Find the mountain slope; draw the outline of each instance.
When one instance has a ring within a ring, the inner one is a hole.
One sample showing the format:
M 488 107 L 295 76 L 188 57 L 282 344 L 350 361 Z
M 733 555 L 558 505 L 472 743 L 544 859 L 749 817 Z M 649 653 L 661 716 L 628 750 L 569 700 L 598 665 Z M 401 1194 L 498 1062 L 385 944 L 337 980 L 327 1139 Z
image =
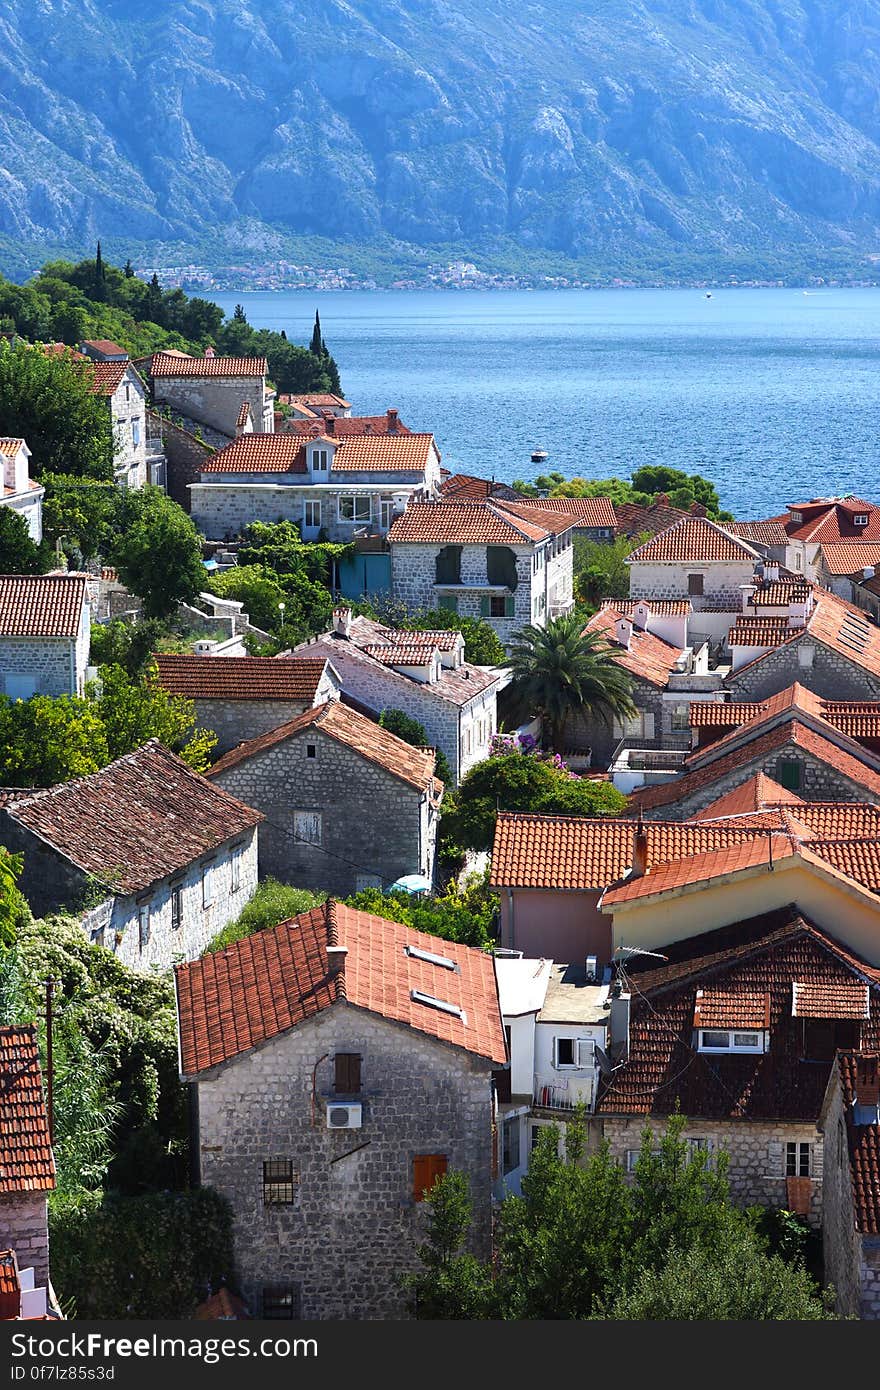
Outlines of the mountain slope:
M 719 253 L 810 246 L 872 252 L 880 240 L 880 0 L 659 0 L 629 4 L 619 0 L 343 0 L 154 0 L 147 10 L 122 0 L 0 0 L 0 236 L 88 245 L 96 236 L 187 240 L 245 218 L 294 233 L 365 241 L 385 233 L 422 246 L 509 237 L 522 246 L 612 258 L 636 246 L 649 258 L 684 249 Z

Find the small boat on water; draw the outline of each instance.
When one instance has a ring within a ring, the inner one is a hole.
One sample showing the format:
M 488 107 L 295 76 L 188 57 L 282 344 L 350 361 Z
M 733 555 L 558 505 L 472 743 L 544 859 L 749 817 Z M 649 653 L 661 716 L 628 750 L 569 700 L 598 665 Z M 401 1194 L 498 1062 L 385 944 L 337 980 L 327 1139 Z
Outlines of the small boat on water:
M 547 451 L 539 447 L 534 449 L 531 454 L 531 461 L 534 463 L 540 463 L 545 462 L 548 456 Z

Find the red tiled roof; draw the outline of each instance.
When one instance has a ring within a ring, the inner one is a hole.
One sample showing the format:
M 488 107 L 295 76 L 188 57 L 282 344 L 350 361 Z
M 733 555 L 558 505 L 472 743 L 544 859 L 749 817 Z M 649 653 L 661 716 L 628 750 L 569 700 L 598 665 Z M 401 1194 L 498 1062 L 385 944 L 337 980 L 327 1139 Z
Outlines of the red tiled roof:
M 669 677 L 682 655 L 682 650 L 665 641 L 656 634 L 633 626 L 628 649 L 621 645 L 616 639 L 616 625 L 619 618 L 625 616 L 616 608 L 603 606 L 588 622 L 584 631 L 598 633 L 604 637 L 617 664 L 634 676 L 662 689 L 668 685 Z
M 687 518 L 691 513 L 667 504 L 653 504 L 646 506 L 631 504 L 614 504 L 617 533 L 632 537 L 645 533 L 656 534 L 667 530 L 678 522 Z
M 157 352 L 150 360 L 149 374 L 153 377 L 265 377 L 269 371 L 266 357 L 201 357 L 181 356 L 174 353 Z
M 707 1029 L 748 1029 L 767 1030 L 770 1025 L 770 991 L 708 989 L 698 988 L 696 992 L 693 1022 L 694 1028 Z
M 393 524 L 388 534 L 389 543 L 408 542 L 443 544 L 490 544 L 527 545 L 533 541 L 546 539 L 551 532 L 550 525 L 509 509 L 518 504 L 508 504 L 496 499 L 485 502 L 452 501 L 409 504 L 403 514 Z M 547 523 L 553 522 L 558 530 L 558 521 L 547 514 Z
M 455 944 L 329 900 L 326 904 L 286 921 L 273 930 L 261 931 L 175 970 L 182 1072 L 189 1077 L 244 1053 L 331 1007 L 339 999 L 501 1065 L 507 1060 L 492 957 L 477 949 Z M 408 953 L 406 947 L 441 955 L 455 963 L 457 970 L 430 963 Z M 458 1007 L 464 1016 L 430 1006 L 411 997 L 415 991 Z M 339 974 L 331 975 L 328 945 L 346 948 Z
M 753 835 L 741 843 L 692 854 L 688 857 L 657 865 L 641 876 L 606 889 L 601 899 L 602 907 L 611 907 L 640 898 L 652 897 L 683 888 L 709 882 L 725 876 L 763 867 L 769 868 L 778 861 L 796 852 L 790 837 L 780 832 L 772 832 L 768 835 Z
M 720 525 L 702 517 L 688 516 L 646 542 L 627 557 L 628 564 L 734 562 L 745 563 L 759 558 L 758 553 L 744 542 L 733 536 Z
M 249 1319 L 250 1315 L 242 1299 L 233 1293 L 224 1285 L 215 1293 L 196 1307 L 192 1317 L 196 1320 L 238 1320 Z
M 14 458 L 22 447 L 26 444 L 22 438 L 8 437 L 0 437 L 0 455 L 5 457 Z
M 312 703 L 327 664 L 323 658 L 314 659 L 306 657 L 277 658 L 257 657 L 223 657 L 192 655 L 166 655 L 156 653 L 154 657 L 158 670 L 160 683 L 169 693 L 191 699 L 240 701 L 245 700 L 292 701 Z
M 403 630 L 390 629 L 375 621 L 362 617 L 352 619 L 349 637 L 331 632 L 317 639 L 301 644 L 297 651 L 314 656 L 325 655 L 331 664 L 346 657 L 368 665 L 394 682 L 409 682 L 413 678 L 390 667 L 381 666 L 367 653 L 366 648 L 372 645 L 382 646 L 395 641 Z M 465 661 L 453 669 L 442 667 L 436 680 L 419 686 L 424 695 L 462 707 L 496 683 L 498 677 L 490 671 Z M 444 634 L 439 634 L 438 646 L 443 650 L 450 650 L 443 643 Z M 421 634 L 406 632 L 407 639 L 416 639 Z M 395 701 L 382 698 L 384 703 L 394 706 Z M 346 694 L 346 703 L 355 703 Z
M 724 523 L 725 527 L 739 538 L 751 544 L 755 543 L 767 546 L 781 546 L 787 543 L 788 537 L 784 528 L 778 521 L 746 521 L 740 522 Z
M 91 393 L 100 395 L 112 396 L 123 380 L 131 365 L 129 361 L 97 361 L 87 358 L 81 369 L 89 377 Z
M 709 699 L 709 700 L 692 700 L 689 707 L 689 720 L 691 728 L 730 729 L 736 728 L 759 717 L 767 711 L 767 702 L 743 702 Z
M 282 394 L 278 396 L 278 404 L 303 405 L 309 408 L 336 407 L 350 410 L 351 404 L 339 396 L 331 393 L 314 392 L 316 393 Z
M 113 341 L 104 339 L 105 340 L 85 340 L 83 346 L 92 348 L 101 353 L 116 355 L 124 355 L 128 357 L 126 350 Z
M 249 401 L 243 401 L 240 407 L 237 419 L 237 428 L 242 429 L 246 426 L 248 421 L 251 417 L 251 409 Z
M 79 632 L 83 607 L 86 601 L 86 577 L 82 575 L 0 575 L 0 637 L 26 637 L 35 636 L 75 638 Z
M 777 806 L 781 804 L 799 805 L 803 800 L 795 793 L 787 790 L 762 772 L 758 772 L 699 812 L 695 819 L 702 821 L 728 816 L 738 816 L 763 809 L 768 806 Z
M 420 667 L 430 665 L 433 658 L 433 648 L 425 643 L 400 641 L 386 645 L 367 645 L 363 649 L 369 655 L 384 665 Z
M 880 1236 L 880 1123 L 855 1124 L 854 1103 L 875 1104 L 880 1080 L 880 1060 L 875 1050 L 870 1052 L 838 1052 L 836 1062 L 840 1080 L 847 1133 L 848 1154 L 856 1231 L 863 1235 Z M 873 1049 L 877 1047 L 876 1036 L 873 1041 Z
M 613 609 L 618 614 L 631 619 L 636 607 L 640 603 L 646 605 L 652 615 L 659 616 L 686 616 L 692 614 L 693 608 L 690 599 L 666 599 L 640 598 L 616 599 L 603 599 L 600 604 L 600 609 Z
M 84 354 L 66 344 L 59 342 L 40 345 L 44 355 L 52 357 L 69 357 L 75 361 L 84 361 L 88 360 Z
M 832 984 L 813 981 L 803 983 L 795 981 L 792 985 L 792 1016 L 802 1018 L 837 1019 L 866 1019 L 870 1017 L 869 987 L 865 982 L 854 981 L 838 981 Z
M 238 745 L 218 760 L 206 775 L 212 779 L 242 762 L 257 756 L 305 730 L 318 729 L 329 737 L 347 746 L 367 760 L 385 768 L 388 772 L 420 790 L 426 789 L 432 782 L 436 760 L 434 753 L 412 746 L 340 701 L 332 701 L 308 710 L 276 728 Z
M 880 541 L 861 543 L 851 541 L 836 543 L 823 543 L 821 548 L 822 567 L 830 574 L 847 576 L 854 575 L 867 568 L 880 567 Z
M 791 637 L 792 631 L 785 617 L 753 617 L 738 617 L 734 625 L 729 629 L 728 642 L 731 647 L 772 647 L 780 645 Z
M 511 500 L 518 500 L 518 495 L 513 488 L 495 481 L 465 474 L 452 474 L 441 468 L 442 480 L 440 490 L 442 496 L 447 499 L 464 500 L 483 500 L 488 497 L 507 497 Z
M 595 528 L 612 529 L 616 527 L 617 521 L 614 507 L 609 498 L 605 496 L 571 498 L 561 497 L 553 497 L 534 499 L 534 505 L 542 509 L 567 513 L 577 518 L 577 525 Z
M 786 608 L 793 603 L 802 603 L 806 601 L 814 588 L 802 579 L 784 577 L 757 586 L 748 601 L 749 608 L 776 607 Z M 765 616 L 758 614 L 759 618 Z
M 135 893 L 190 863 L 228 839 L 257 825 L 264 817 L 186 766 L 179 758 L 154 739 L 89 776 L 28 794 L 7 804 L 6 813 L 84 871 L 94 875 L 120 893 Z
M 652 969 L 642 969 L 637 957 L 626 968 L 635 985 L 631 1007 L 629 1060 L 602 1083 L 596 1114 L 669 1114 L 678 1107 L 689 1117 L 753 1120 L 803 1120 L 815 1122 L 819 1115 L 831 1065 L 804 1060 L 802 1025 L 791 1017 L 792 981 L 833 989 L 837 984 L 867 979 L 876 987 L 871 989 L 872 1019 L 862 1024 L 861 1047 L 878 1047 L 878 972 L 807 919 L 792 906 L 659 948 L 669 962 Z M 697 988 L 748 994 L 770 992 L 769 1051 L 763 1054 L 706 1055 L 693 1048 L 693 1022 Z
M 749 741 L 700 766 L 688 769 L 679 777 L 665 784 L 637 789 L 630 797 L 632 807 L 647 809 L 676 803 L 694 792 L 711 785 L 790 744 L 809 753 L 865 789 L 875 798 L 880 797 L 880 774 L 859 756 L 863 751 L 853 741 L 851 753 L 803 724 L 795 717 L 761 734 L 757 730 Z M 706 757 L 727 742 L 722 740 L 690 756 Z M 756 725 L 750 725 L 745 732 L 751 734 Z
M 7 1194 L 49 1190 L 55 1187 L 55 1167 L 51 1147 L 38 1053 L 36 1029 L 33 1025 L 0 1027 L 0 1193 Z
M 558 816 L 500 811 L 497 816 L 491 866 L 492 886 L 567 891 L 598 891 L 621 879 L 631 869 L 635 828 L 632 820 Z M 700 823 L 650 821 L 645 823 L 648 868 L 682 856 L 749 842 L 760 833 L 753 827 L 742 828 Z
M 780 519 L 789 537 L 813 543 L 880 540 L 880 508 L 860 498 L 848 497 L 837 499 L 818 499 L 810 503 L 790 505 L 788 514 Z M 858 514 L 868 515 L 868 525 L 856 527 L 853 519 Z M 795 513 L 800 513 L 803 519 L 799 522 L 795 520 Z
M 411 430 L 399 420 L 389 421 L 387 414 L 375 416 L 330 417 L 309 419 L 289 417 L 282 426 L 283 432 L 306 438 L 313 437 L 317 429 L 326 432 L 330 438 L 339 439 L 360 435 L 379 434 L 393 434 L 405 436 L 412 434 Z
M 284 432 L 269 434 L 253 433 L 243 434 L 202 462 L 200 468 L 202 473 L 307 473 L 306 439 L 296 434 Z M 427 468 L 433 443 L 433 434 L 346 436 L 336 446 L 331 467 L 333 472 L 378 472 L 385 471 L 422 472 Z

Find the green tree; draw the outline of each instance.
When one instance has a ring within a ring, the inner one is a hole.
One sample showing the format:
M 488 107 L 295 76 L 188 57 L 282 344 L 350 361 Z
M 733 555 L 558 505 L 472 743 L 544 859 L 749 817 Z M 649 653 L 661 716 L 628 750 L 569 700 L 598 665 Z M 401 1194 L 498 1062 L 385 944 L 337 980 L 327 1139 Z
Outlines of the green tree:
M 113 480 L 113 445 L 109 413 L 104 399 L 90 391 L 91 370 L 82 364 L 78 366 L 67 357 L 50 356 L 21 342 L 15 346 L 0 345 L 0 417 L 7 435 L 25 438 L 32 452 L 31 466 L 34 477 L 39 480 L 44 472 Z
M 595 609 L 603 598 L 627 598 L 630 590 L 630 571 L 626 561 L 627 556 L 650 536 L 646 531 L 636 538 L 618 536 L 611 542 L 596 542 L 583 537 L 575 537 L 573 559 L 575 596 L 580 603 Z
M 589 816 L 619 815 L 626 806 L 626 799 L 609 783 L 575 777 L 566 771 L 560 761 L 542 757 L 534 753 L 510 750 L 497 752 L 475 765 L 466 775 L 458 789 L 454 805 L 440 818 L 444 836 L 465 848 L 476 850 L 491 850 L 498 810 Z
M 689 475 L 681 470 L 658 464 L 644 465 L 633 474 L 633 488 L 653 496 L 662 493 L 667 495 L 674 506 L 687 510 L 696 502 L 706 507 L 708 515 L 716 519 L 720 517 L 720 500 L 715 486 L 707 479 L 697 474 Z
M 68 696 L 54 698 L 37 695 L 26 701 L 0 697 L 0 784 L 21 787 L 49 786 L 94 772 L 109 761 L 106 733 L 98 712 L 88 701 Z
M 0 573 L 26 574 L 31 575 L 45 573 L 55 563 L 52 548 L 46 543 L 35 543 L 31 537 L 27 522 L 22 514 L 7 507 L 0 507 Z
M 206 949 L 212 953 L 256 932 L 273 929 L 283 922 L 322 903 L 326 896 L 280 882 L 271 877 L 264 880 L 236 920 L 228 925 L 211 941 Z
M 462 886 L 453 880 L 443 892 L 425 896 L 414 896 L 400 890 L 384 892 L 377 888 L 367 889 L 346 899 L 347 905 L 389 920 L 404 923 L 416 930 L 461 944 L 483 948 L 493 944 L 497 936 L 498 897 L 488 886 L 488 873 L 481 875 L 471 875 Z
M 127 259 L 124 268 L 123 272 L 126 278 L 133 278 L 135 273 L 130 259 Z
M 106 297 L 107 289 L 100 241 L 97 242 L 94 272 L 94 281 L 91 293 L 92 299 L 98 302 L 103 302 Z
M 386 708 L 380 713 L 379 725 L 411 745 L 422 748 L 432 746 L 423 725 L 400 709 Z M 436 748 L 436 775 L 447 787 L 451 787 L 453 780 L 451 769 L 445 754 L 440 748 Z
M 148 665 L 144 677 L 132 679 L 120 665 L 103 666 L 100 670 L 101 693 L 94 702 L 104 729 L 110 761 L 154 738 L 179 755 L 193 770 L 204 771 L 210 764 L 210 753 L 218 739 L 212 731 L 197 729 L 195 703 L 181 696 L 170 695 L 159 685 L 156 664 Z
M 492 1280 L 488 1269 L 463 1248 L 469 1234 L 472 1212 L 468 1179 L 463 1173 L 451 1171 L 440 1177 L 425 1199 L 428 1205 L 428 1227 L 426 1241 L 416 1250 L 423 1267 L 420 1273 L 404 1278 L 403 1285 L 407 1293 L 408 1308 L 418 1318 L 424 1320 L 472 1320 L 490 1316 L 492 1305 Z
M 121 492 L 113 483 L 66 475 L 50 473 L 44 475 L 42 480 L 46 490 L 43 507 L 43 526 L 45 539 L 53 545 L 60 540 L 76 548 L 86 561 L 107 552 L 115 535 L 122 504 Z
M 0 954 L 15 944 L 17 932 L 26 909 L 26 904 L 16 885 L 23 867 L 23 855 L 12 853 L 0 845 Z
M 161 643 L 167 643 L 167 625 L 156 619 L 150 619 L 133 623 L 115 619 L 109 622 L 93 625 L 91 629 L 90 663 L 97 666 L 116 665 L 123 668 L 131 679 L 141 677 Z M 181 641 L 182 650 L 190 650 L 189 646 Z
M 190 602 L 205 585 L 206 572 L 202 563 L 200 538 L 192 521 L 179 505 L 156 486 L 124 493 L 119 534 L 110 549 L 109 560 L 117 567 L 122 584 L 142 598 L 144 615 L 149 618 L 163 618 L 171 614 L 180 602 Z
M 626 717 L 636 712 L 631 697 L 631 677 L 618 663 L 608 642 L 598 633 L 584 631 L 582 619 L 576 612 L 552 620 L 542 629 L 529 624 L 514 635 L 510 660 L 513 675 L 511 695 L 526 711 L 541 715 L 550 746 L 560 751 L 564 746 L 565 732 L 571 718 L 576 715 L 610 720 L 614 717 Z
M 310 343 L 309 349 L 313 356 L 320 358 L 323 356 L 324 348 L 324 344 L 321 330 L 319 312 L 316 310 L 314 325 Z

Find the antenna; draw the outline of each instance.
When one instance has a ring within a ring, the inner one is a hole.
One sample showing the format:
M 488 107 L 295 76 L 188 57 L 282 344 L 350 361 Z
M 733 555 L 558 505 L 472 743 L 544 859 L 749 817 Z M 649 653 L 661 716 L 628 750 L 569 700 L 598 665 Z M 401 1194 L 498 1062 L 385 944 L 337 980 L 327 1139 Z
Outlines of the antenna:
M 612 996 L 617 997 L 621 993 L 624 975 L 624 963 L 636 956 L 644 956 L 667 961 L 669 956 L 642 948 L 634 946 L 620 945 L 614 949 L 612 955 L 616 968 L 616 977 L 611 989 Z

